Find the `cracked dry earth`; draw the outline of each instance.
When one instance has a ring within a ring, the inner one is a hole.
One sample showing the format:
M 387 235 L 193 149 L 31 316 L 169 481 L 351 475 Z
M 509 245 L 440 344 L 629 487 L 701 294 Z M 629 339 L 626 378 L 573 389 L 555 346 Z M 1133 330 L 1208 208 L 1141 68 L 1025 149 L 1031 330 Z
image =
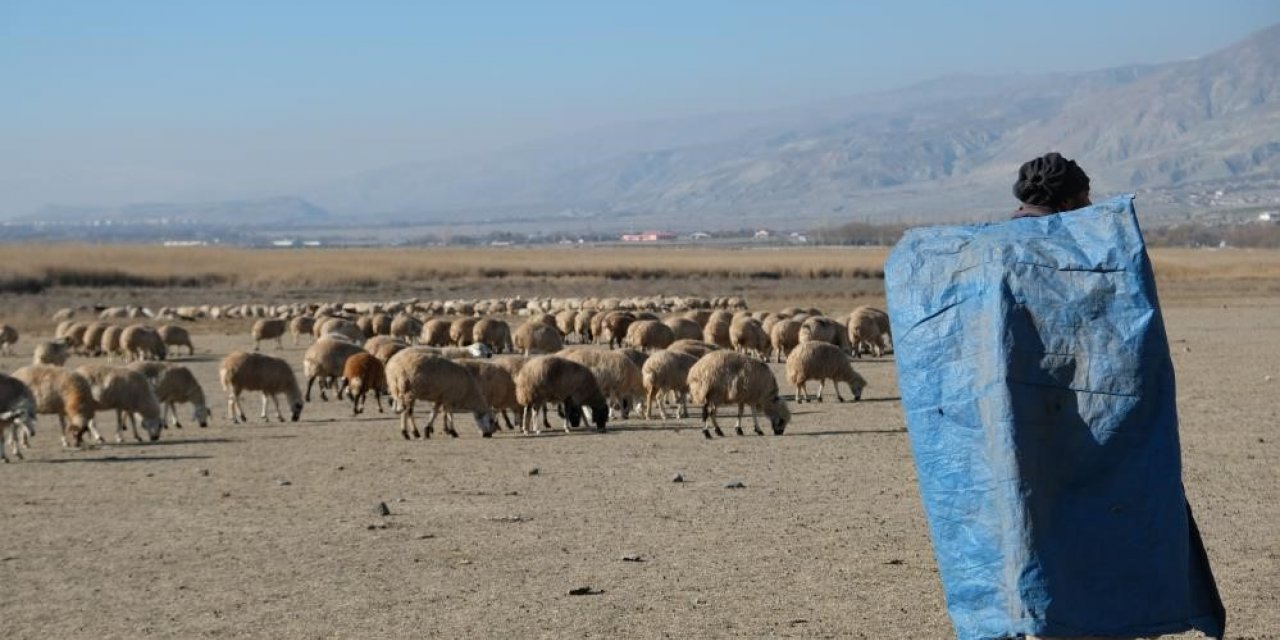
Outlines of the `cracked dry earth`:
M 166 431 L 159 444 L 110 444 L 81 451 L 60 450 L 54 421 L 44 416 L 27 460 L 0 468 L 0 618 L 6 638 L 345 638 L 352 637 L 687 638 L 724 637 L 945 638 L 951 636 L 916 486 L 890 358 L 856 364 L 871 384 L 862 403 L 793 405 L 794 421 L 783 437 L 733 436 L 705 442 L 694 420 L 617 421 L 607 434 L 554 432 L 527 438 L 508 431 L 483 441 L 466 416 L 459 416 L 461 438 L 404 442 L 390 413 L 351 417 L 348 404 L 310 403 L 300 423 L 229 424 L 215 369 L 222 355 L 247 343 L 246 335 L 196 335 L 198 354 L 176 359 L 193 368 L 209 396 L 216 418 L 210 427 Z M 1185 480 L 1228 608 L 1230 638 L 1280 638 L 1280 386 L 1280 300 L 1258 300 L 1231 305 L 1181 304 L 1165 309 L 1179 379 Z M 35 337 L 24 336 L 19 356 L 0 359 L 7 372 L 25 363 Z M 288 348 L 282 354 L 300 371 L 303 349 Z

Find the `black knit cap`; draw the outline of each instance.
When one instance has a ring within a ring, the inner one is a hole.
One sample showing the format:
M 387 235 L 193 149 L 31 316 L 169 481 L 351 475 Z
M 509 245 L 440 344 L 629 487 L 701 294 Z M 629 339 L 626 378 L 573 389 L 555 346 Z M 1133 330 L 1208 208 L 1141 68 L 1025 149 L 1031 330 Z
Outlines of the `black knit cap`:
M 1021 202 L 1028 204 L 1056 208 L 1062 205 L 1077 195 L 1088 190 L 1090 186 L 1090 179 L 1075 161 L 1067 159 L 1056 152 L 1052 152 L 1024 163 L 1020 168 L 1017 180 L 1013 186 L 1013 195 Z

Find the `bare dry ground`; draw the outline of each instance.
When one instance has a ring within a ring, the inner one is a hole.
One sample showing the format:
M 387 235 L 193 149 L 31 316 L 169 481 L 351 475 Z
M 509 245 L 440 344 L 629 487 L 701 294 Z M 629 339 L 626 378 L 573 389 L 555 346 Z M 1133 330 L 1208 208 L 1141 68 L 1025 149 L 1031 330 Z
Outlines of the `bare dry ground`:
M 733 436 L 706 442 L 693 420 L 617 422 L 608 433 L 503 434 L 487 441 L 460 415 L 462 438 L 405 442 L 390 413 L 351 417 L 347 404 L 309 404 L 300 423 L 228 424 L 215 369 L 223 353 L 248 344 L 246 321 L 232 333 L 197 334 L 197 356 L 176 359 L 196 370 L 217 417 L 210 429 L 168 430 L 158 444 L 112 444 L 74 452 L 59 449 L 55 422 L 44 416 L 27 460 L 0 468 L 0 586 L 0 621 L 11 638 L 261 637 L 266 638 L 426 637 L 653 638 L 730 637 L 947 638 L 950 629 L 920 504 L 890 358 L 855 365 L 872 383 L 862 403 L 793 405 L 794 421 L 783 437 Z M 1229 612 L 1228 638 L 1280 638 L 1280 433 L 1276 433 L 1280 360 L 1280 297 L 1241 298 L 1240 292 L 1276 286 L 1245 279 L 1243 284 L 1169 287 L 1165 312 L 1179 377 L 1185 481 Z M 25 364 L 35 337 L 24 336 L 18 357 L 0 358 L 0 371 Z M 302 348 L 283 352 L 300 372 Z M 373 513 L 380 500 L 391 508 L 387 518 Z M 578 587 L 592 587 L 591 595 L 568 595 Z

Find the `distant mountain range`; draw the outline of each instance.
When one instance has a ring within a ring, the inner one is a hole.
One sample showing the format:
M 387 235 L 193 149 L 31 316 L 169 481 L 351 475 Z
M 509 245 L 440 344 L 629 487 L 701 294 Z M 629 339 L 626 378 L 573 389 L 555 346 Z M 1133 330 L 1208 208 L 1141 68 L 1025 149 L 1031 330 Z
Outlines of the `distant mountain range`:
M 181 218 L 226 225 L 338 224 L 423 224 L 470 221 L 549 221 L 567 225 L 590 219 L 597 230 L 613 227 L 721 228 L 784 222 L 795 228 L 856 220 L 915 221 L 1002 216 L 1014 207 L 1009 185 L 1019 163 L 1053 149 L 1078 160 L 1093 177 L 1095 197 L 1137 190 L 1166 217 L 1235 209 L 1280 207 L 1280 25 L 1275 25 L 1225 49 L 1194 60 L 1084 72 L 1042 75 L 948 77 L 898 90 L 786 109 L 625 124 L 546 139 L 499 153 L 383 168 L 315 187 L 290 198 L 197 205 L 133 205 L 116 209 L 50 207 L 27 219 L 53 220 Z

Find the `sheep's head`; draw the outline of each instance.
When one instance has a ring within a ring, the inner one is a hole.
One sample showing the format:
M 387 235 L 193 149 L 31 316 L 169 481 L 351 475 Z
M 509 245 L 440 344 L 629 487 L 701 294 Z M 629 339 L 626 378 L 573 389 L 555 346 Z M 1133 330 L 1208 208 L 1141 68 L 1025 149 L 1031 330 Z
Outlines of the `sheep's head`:
M 298 400 L 293 403 L 292 407 L 291 420 L 293 422 L 299 422 L 301 414 L 303 408 L 303 404 L 302 400 Z
M 583 408 L 571 399 L 566 399 L 563 404 L 562 411 L 563 416 L 572 428 L 577 428 L 582 424 L 583 418 Z M 605 411 L 607 416 L 607 407 Z
M 766 404 L 764 408 L 764 413 L 769 417 L 774 435 L 782 435 L 791 417 L 790 411 L 780 396 L 775 393 L 772 397 Z
M 493 433 L 497 430 L 498 424 L 491 411 L 480 411 L 473 414 L 477 425 L 481 432 L 483 437 L 488 438 L 492 437 Z
M 605 431 L 607 422 L 609 415 L 609 411 L 607 403 L 602 400 L 598 403 L 591 406 L 592 419 L 596 427 L 596 431 Z
M 148 417 L 142 419 L 142 426 L 148 435 L 150 441 L 154 442 L 159 440 L 164 424 L 159 417 Z
M 201 405 L 196 405 L 193 414 L 193 419 L 197 422 L 199 426 L 203 428 L 208 426 L 208 422 L 211 412 L 207 406 Z

